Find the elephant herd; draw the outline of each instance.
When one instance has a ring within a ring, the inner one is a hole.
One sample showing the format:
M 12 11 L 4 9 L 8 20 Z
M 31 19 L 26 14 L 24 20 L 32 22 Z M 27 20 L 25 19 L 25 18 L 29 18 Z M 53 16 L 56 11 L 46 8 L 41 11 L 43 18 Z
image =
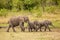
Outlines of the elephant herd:
M 37 20 L 33 21 L 33 22 L 29 20 L 30 19 L 26 16 L 17 16 L 19 17 L 14 17 L 10 18 L 10 20 L 8 22 L 9 26 L 7 30 L 8 33 L 9 31 L 9 29 L 12 28 L 14 32 L 16 32 L 14 28 L 17 26 L 18 26 L 22 29 L 20 30 L 24 32 L 26 28 L 24 26 L 25 21 L 27 24 L 28 22 L 28 27 L 27 28 L 29 32 L 41 30 L 39 31 L 42 31 L 42 27 L 44 27 L 44 31 L 46 31 L 47 28 L 50 32 L 51 31 L 49 27 L 49 25 L 53 26 L 54 27 L 51 21 L 47 20 L 45 20 L 41 22 L 40 22 Z

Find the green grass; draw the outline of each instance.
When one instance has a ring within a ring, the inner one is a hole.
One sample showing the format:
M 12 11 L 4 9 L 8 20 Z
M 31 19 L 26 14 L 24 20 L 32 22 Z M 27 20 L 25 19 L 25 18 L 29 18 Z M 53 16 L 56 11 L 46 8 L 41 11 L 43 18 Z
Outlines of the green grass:
M 60 21 L 56 21 L 55 23 L 54 21 L 54 24 L 56 28 L 60 28 Z
M 0 26 L 7 26 L 9 24 L 0 24 Z

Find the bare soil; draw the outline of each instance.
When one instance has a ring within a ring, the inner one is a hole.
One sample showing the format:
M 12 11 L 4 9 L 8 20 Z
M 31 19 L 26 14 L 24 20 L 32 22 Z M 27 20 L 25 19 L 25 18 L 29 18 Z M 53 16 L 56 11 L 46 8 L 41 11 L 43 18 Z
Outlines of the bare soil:
M 25 31 L 27 32 L 21 32 L 19 28 L 15 28 L 16 30 L 16 32 L 13 32 L 11 28 L 10 31 L 11 32 L 6 32 L 7 28 L 1 28 L 0 31 L 0 40 L 60 40 L 60 29 L 59 28 L 55 28 L 51 29 L 53 31 L 49 32 L 50 31 L 43 32 L 45 31 L 41 32 L 31 32 Z

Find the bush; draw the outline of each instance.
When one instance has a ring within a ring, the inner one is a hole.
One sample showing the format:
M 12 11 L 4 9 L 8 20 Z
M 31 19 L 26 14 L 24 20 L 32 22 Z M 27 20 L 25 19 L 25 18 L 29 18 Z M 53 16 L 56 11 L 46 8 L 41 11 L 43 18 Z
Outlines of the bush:
M 42 7 L 38 7 L 38 9 L 36 6 L 35 8 L 31 10 L 31 11 L 35 17 L 39 17 L 42 16 L 43 10 L 42 12 Z
M 6 17 L 8 13 L 6 12 L 9 11 L 5 9 L 1 9 L 0 12 L 0 16 Z
M 49 13 L 54 13 L 56 9 L 54 6 L 49 6 L 51 7 L 46 7 L 45 10 L 46 11 Z

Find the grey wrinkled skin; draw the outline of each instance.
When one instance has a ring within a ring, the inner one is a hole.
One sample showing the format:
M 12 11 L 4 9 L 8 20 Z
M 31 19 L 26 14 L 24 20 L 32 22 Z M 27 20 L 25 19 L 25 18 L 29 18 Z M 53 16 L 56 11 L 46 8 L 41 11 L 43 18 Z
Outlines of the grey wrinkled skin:
M 26 16 L 21 17 L 23 16 L 21 16 L 17 16 L 19 17 L 14 17 L 10 18 L 9 22 L 8 20 L 9 26 L 7 30 L 8 33 L 9 31 L 9 30 L 12 26 L 13 31 L 15 32 L 14 26 L 15 27 L 19 25 L 21 29 L 21 31 L 25 31 L 24 25 L 24 21 L 25 22 L 29 21 L 29 18 Z
M 34 21 L 34 24 L 39 27 L 37 28 L 41 30 L 39 31 L 42 31 L 41 28 L 44 27 L 46 28 L 44 30 L 45 32 L 48 27 L 49 31 L 51 31 L 49 27 L 49 25 L 53 26 L 54 27 L 51 21 L 47 20 L 45 20 L 41 22 L 37 21 Z
M 37 31 L 37 27 L 33 24 L 35 23 L 29 21 L 28 24 L 28 28 L 29 32 L 30 32 L 34 31 L 32 30 Z

